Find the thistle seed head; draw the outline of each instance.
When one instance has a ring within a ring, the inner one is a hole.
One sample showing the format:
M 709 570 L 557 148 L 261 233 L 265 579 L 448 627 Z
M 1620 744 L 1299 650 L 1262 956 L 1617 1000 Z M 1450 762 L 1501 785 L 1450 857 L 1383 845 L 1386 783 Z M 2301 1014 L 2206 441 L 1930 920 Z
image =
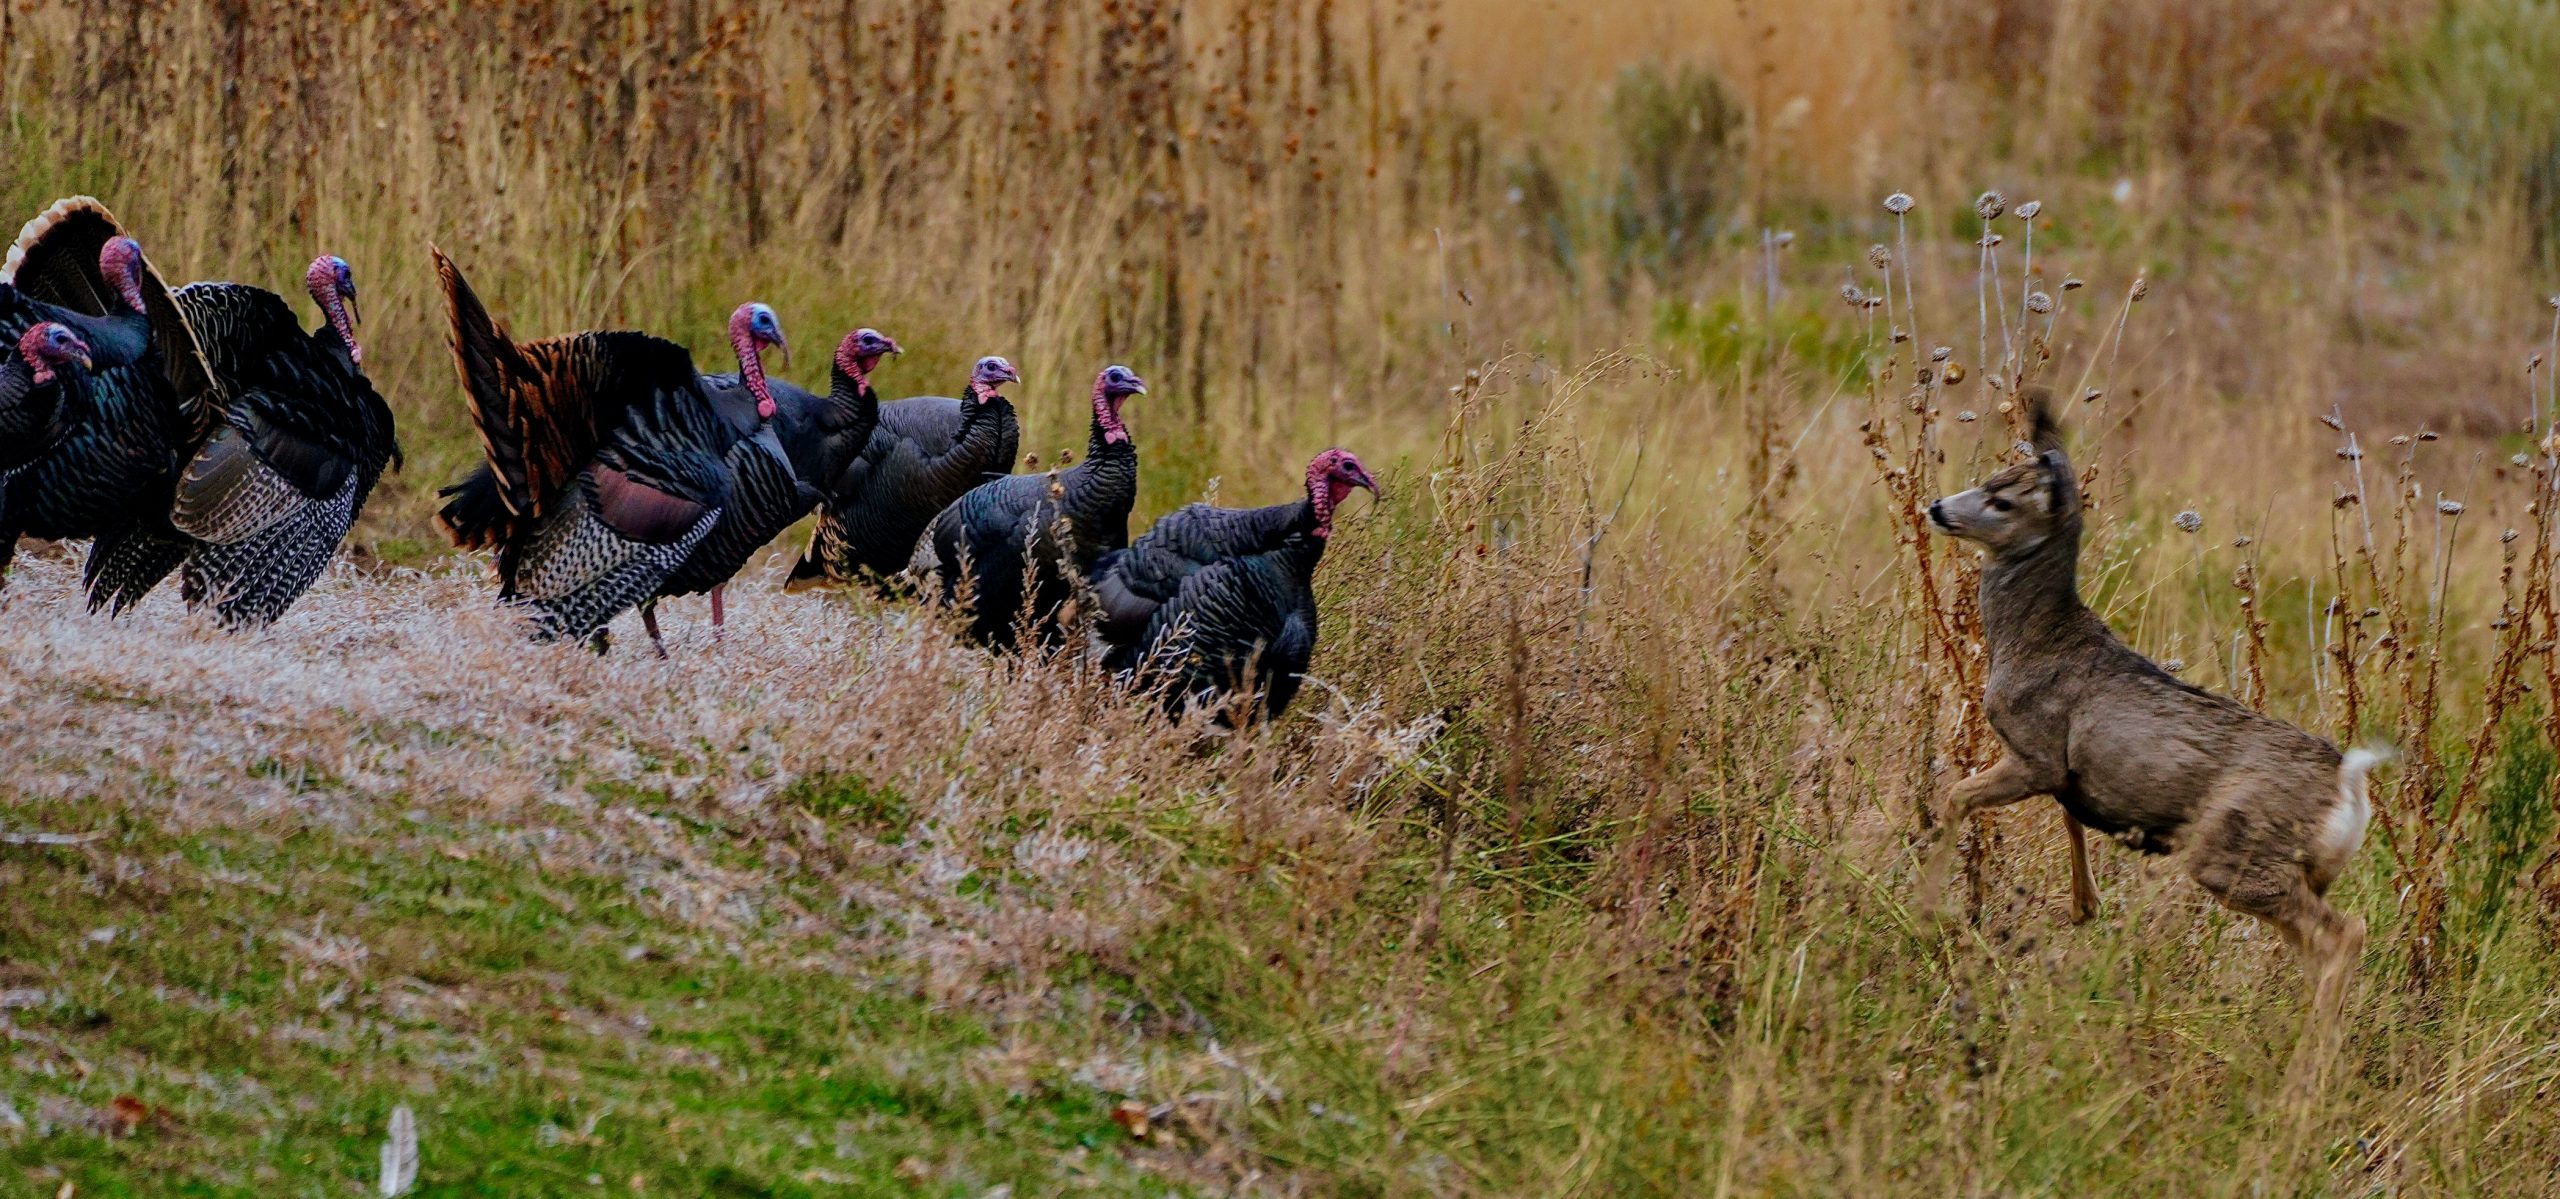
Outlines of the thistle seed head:
M 1852 307 L 1864 307 L 1866 297 L 1859 287 L 1851 283 L 1843 283 L 1839 289 L 1839 293 L 1844 303 Z
M 1996 218 L 2006 209 L 2006 199 L 1995 190 L 1982 193 L 1975 202 L 1974 209 L 1978 216 L 1986 222 Z
M 2466 505 L 2459 501 L 2448 499 L 2440 499 L 2436 506 L 2438 512 L 2443 515 L 2450 516 L 2458 516 L 2465 511 Z
M 1976 244 L 1983 248 L 1995 247 L 2004 240 L 1999 234 L 1987 233 L 1978 239 Z
M 1915 202 L 1910 195 L 1897 191 L 1887 196 L 1882 204 L 1888 212 L 1898 216 L 1905 214 L 1915 206 Z M 2560 298 L 2555 298 L 2555 306 L 2560 306 Z
M 1930 358 L 1931 362 L 1943 362 L 1949 359 L 1953 353 L 1951 347 L 1940 345 L 1931 351 Z
M 1891 251 L 1884 245 L 1876 242 L 1867 249 L 1867 260 L 1874 269 L 1883 270 L 1889 267 L 1892 261 Z
M 2052 298 L 2047 292 L 2038 291 L 2029 293 L 2023 303 L 2028 312 L 2040 315 L 2052 313 L 2054 307 Z
M 2185 510 L 2178 513 L 2172 522 L 2179 531 L 2190 534 L 2199 533 L 2203 526 L 2203 519 L 2200 514 L 2193 510 Z
M 2139 302 L 2145 298 L 2148 292 L 2147 279 L 2138 277 L 2131 285 L 2129 289 L 2129 300 L 2133 302 Z
M 2032 221 L 2039 213 L 2041 209 L 2041 201 L 2031 200 L 2019 205 L 2015 211 L 2015 215 L 2020 219 L 2026 221 Z

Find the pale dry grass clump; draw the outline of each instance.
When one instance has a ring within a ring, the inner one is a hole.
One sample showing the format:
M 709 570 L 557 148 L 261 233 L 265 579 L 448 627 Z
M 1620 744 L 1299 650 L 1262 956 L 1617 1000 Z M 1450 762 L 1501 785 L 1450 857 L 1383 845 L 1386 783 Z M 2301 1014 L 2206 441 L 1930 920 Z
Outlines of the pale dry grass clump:
M 272 632 L 227 636 L 161 595 L 112 624 L 82 613 L 72 563 L 40 555 L 21 562 L 0 605 L 0 705 L 10 711 L 15 759 L 6 788 L 21 801 L 99 802 L 176 831 L 314 825 L 353 835 L 406 819 L 474 830 L 460 839 L 536 854 L 547 867 L 607 872 L 675 926 L 751 943 L 759 928 L 838 929 L 851 945 L 912 962 L 926 992 L 949 1001 L 998 1007 L 1040 1001 L 1050 969 L 1071 956 L 1118 960 L 1164 916 L 1158 848 L 1094 839 L 1095 813 L 1127 818 L 1163 804 L 1214 814 L 1237 785 L 1232 768 L 1190 750 L 1191 737 L 1089 670 L 1066 664 L 1019 667 L 988 661 L 918 614 L 761 591 L 737 605 L 722 643 L 678 616 L 672 659 L 527 644 L 478 571 L 458 563 L 426 571 L 334 572 Z M 1281 797 L 1319 776 L 1325 789 L 1362 785 L 1382 753 L 1372 717 L 1306 731 L 1311 748 L 1252 789 Z M 805 809 L 807 783 L 855 776 L 906 815 L 886 842 L 837 832 Z M 773 872 L 815 871 L 840 880 L 844 901 L 872 915 L 842 925 L 779 900 Z M 679 820 L 718 818 L 755 838 L 714 855 Z

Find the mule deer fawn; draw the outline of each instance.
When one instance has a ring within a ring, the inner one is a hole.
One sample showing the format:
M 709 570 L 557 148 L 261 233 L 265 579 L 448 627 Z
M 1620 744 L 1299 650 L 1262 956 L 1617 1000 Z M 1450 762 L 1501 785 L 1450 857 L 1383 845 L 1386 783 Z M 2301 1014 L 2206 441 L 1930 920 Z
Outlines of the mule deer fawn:
M 1976 812 L 2044 794 L 2065 810 L 2070 839 L 2075 919 L 2095 910 L 2082 826 L 2113 835 L 2140 852 L 2181 855 L 2185 871 L 2222 905 L 2270 923 L 2300 955 L 2312 988 L 2314 1020 L 2334 1021 L 2364 942 L 2364 923 L 2327 903 L 2325 893 L 2355 853 L 2371 815 L 2365 775 L 2383 755 L 2362 749 L 2343 754 L 2327 740 L 2185 683 L 2122 643 L 2078 597 L 2076 572 L 2083 528 L 2080 488 L 2043 390 L 2024 395 L 2034 459 L 2001 469 L 1978 487 L 1930 504 L 1931 525 L 1988 551 L 1978 594 L 1990 663 L 1983 705 L 2003 751 L 1996 763 L 1956 784 L 1944 798 L 1925 884 L 1935 895 L 1965 820 Z

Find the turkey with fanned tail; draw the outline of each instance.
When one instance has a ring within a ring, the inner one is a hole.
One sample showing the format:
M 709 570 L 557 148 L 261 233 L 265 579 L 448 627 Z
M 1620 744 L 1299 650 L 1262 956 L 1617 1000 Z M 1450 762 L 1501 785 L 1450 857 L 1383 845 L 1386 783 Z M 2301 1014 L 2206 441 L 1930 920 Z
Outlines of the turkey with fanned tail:
M 840 472 L 815 480 L 825 496 L 811 545 L 793 569 L 785 586 L 792 588 L 858 581 L 893 591 L 891 580 L 907 567 L 921 532 L 945 506 L 980 484 L 1009 472 L 1019 453 L 1019 427 L 1015 410 L 999 389 L 1020 379 L 1017 370 L 1001 356 L 978 359 L 961 397 L 915 397 L 880 404 L 877 422 L 863 449 Z
M 184 454 L 200 440 L 221 407 L 221 391 L 202 361 L 193 332 L 153 266 L 104 206 L 87 196 L 60 200 L 28 223 L 0 266 L 0 344 L 18 344 L 38 325 L 59 325 L 81 342 L 90 363 L 75 386 L 36 389 L 23 400 L 49 406 L 42 444 L 15 443 L 0 452 L 10 463 L 0 476 L 0 574 L 4 574 L 19 536 L 94 540 L 83 575 L 95 610 L 162 560 L 154 552 L 168 533 L 169 504 Z
M 1309 464 L 1302 501 L 1251 509 L 1224 509 L 1205 504 L 1191 504 L 1161 519 L 1134 543 L 1097 563 L 1092 584 L 1107 667 L 1130 675 L 1141 688 L 1159 691 L 1172 712 L 1196 705 L 1218 709 L 1223 720 L 1231 696 L 1250 696 L 1257 711 L 1277 717 L 1292 701 L 1315 649 L 1318 617 L 1311 580 L 1332 532 L 1334 513 L 1353 488 L 1379 493 L 1374 479 L 1350 451 L 1329 448 Z
M 757 436 L 738 442 L 725 456 L 732 482 L 732 499 L 711 531 L 640 609 L 653 643 L 660 641 L 655 599 L 709 592 L 715 640 L 725 623 L 724 586 L 761 549 L 822 501 L 821 481 L 840 478 L 865 449 L 879 421 L 880 405 L 869 376 L 883 357 L 901 352 L 895 340 L 871 328 L 860 328 L 844 337 L 833 359 L 831 392 L 823 398 L 782 380 L 755 380 L 775 404 L 775 416 Z M 717 398 L 750 387 L 750 379 L 740 375 L 712 375 L 704 382 Z
M 909 571 L 932 598 L 972 610 L 971 635 L 980 645 L 1011 648 L 1026 628 L 1053 642 L 1061 635 L 1058 620 L 1075 590 L 1102 556 L 1128 545 L 1127 522 L 1137 491 L 1137 450 L 1120 413 L 1128 397 L 1146 393 L 1145 384 L 1127 367 L 1112 365 L 1097 375 L 1091 394 L 1092 420 L 1085 460 L 1063 471 L 1009 476 L 979 485 L 936 516 L 916 547 Z
M 136 565 L 105 598 L 118 611 L 142 597 L 167 569 L 149 573 L 154 562 L 180 566 L 185 602 L 212 608 L 225 627 L 260 627 L 276 621 L 326 569 L 385 468 L 398 460 L 392 413 L 361 370 L 352 271 L 342 259 L 324 254 L 310 264 L 304 280 L 323 317 L 320 329 L 306 333 L 286 300 L 264 289 L 236 283 L 199 281 L 178 289 L 174 297 L 202 345 L 207 363 L 228 398 L 218 421 L 191 457 L 176 484 L 167 530 L 149 534 L 156 553 L 132 555 Z
M 590 640 L 601 653 L 609 620 L 650 597 L 714 527 L 731 493 L 724 455 L 774 414 L 760 387 L 713 397 L 683 346 L 637 332 L 586 332 L 518 344 L 492 319 L 449 258 L 432 250 L 445 295 L 457 362 L 486 461 L 462 482 L 445 489 L 440 519 L 459 547 L 496 549 L 502 600 L 529 610 L 536 639 Z M 762 350 L 782 344 L 780 325 L 766 306 L 750 303 L 733 313 L 729 331 L 744 376 L 762 383 Z

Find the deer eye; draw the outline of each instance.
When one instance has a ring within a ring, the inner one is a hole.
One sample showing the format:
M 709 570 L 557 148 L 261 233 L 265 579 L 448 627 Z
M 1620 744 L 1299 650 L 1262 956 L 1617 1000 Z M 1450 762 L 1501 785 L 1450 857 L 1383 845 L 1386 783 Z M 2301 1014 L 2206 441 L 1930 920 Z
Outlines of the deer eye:
M 2013 502 L 2003 497 L 1994 496 L 1988 500 L 1988 506 L 1996 512 L 2010 512 L 2014 507 Z

